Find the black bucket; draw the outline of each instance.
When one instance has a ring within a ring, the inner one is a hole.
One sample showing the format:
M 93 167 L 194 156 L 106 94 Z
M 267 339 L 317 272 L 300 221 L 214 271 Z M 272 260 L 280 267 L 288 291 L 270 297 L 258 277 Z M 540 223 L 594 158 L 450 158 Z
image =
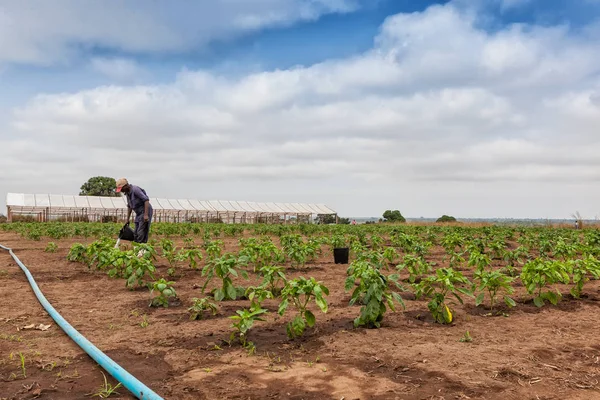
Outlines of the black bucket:
M 349 248 L 334 248 L 333 252 L 334 254 L 334 260 L 335 264 L 348 264 L 349 256 Z
M 135 236 L 134 231 L 130 228 L 129 224 L 126 224 L 120 231 L 119 235 L 119 239 L 126 241 L 133 241 Z

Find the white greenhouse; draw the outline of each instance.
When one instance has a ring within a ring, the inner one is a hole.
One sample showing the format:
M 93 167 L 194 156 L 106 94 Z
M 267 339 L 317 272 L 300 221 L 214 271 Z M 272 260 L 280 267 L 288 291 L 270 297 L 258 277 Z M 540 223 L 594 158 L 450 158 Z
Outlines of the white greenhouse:
M 264 203 L 241 201 L 212 200 L 208 201 L 184 199 L 149 198 L 154 211 L 153 222 L 212 222 L 235 223 L 269 223 L 312 222 L 315 218 L 330 215 L 337 215 L 336 211 L 322 204 L 292 203 Z M 124 221 L 127 215 L 127 205 L 124 197 L 105 197 L 41 194 L 8 193 L 7 198 L 7 213 L 8 221 L 19 220 L 24 217 L 38 221 Z

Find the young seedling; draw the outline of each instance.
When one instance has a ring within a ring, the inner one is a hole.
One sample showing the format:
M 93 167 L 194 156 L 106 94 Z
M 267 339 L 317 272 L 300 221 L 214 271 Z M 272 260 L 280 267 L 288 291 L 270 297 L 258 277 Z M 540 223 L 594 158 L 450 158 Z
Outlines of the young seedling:
M 458 340 L 460 341 L 458 342 L 467 343 L 472 342 L 473 339 L 472 338 L 469 332 L 470 331 L 466 331 L 466 332 L 462 338 Z
M 163 277 L 158 281 L 152 283 L 151 294 L 155 291 L 159 292 L 159 295 L 152 300 L 150 306 L 159 307 L 159 306 L 168 307 L 170 297 L 176 298 L 177 296 L 175 289 L 171 286 L 176 282 L 172 282 L 166 281 Z
M 193 304 L 189 309 L 188 307 L 188 312 L 190 312 L 190 320 L 194 320 L 203 319 L 205 311 L 210 311 L 214 317 L 218 312 L 218 308 L 214 303 L 210 302 L 208 298 L 204 297 L 205 298 L 193 298 Z
M 44 251 L 48 253 L 55 253 L 58 249 L 58 248 L 57 244 L 53 242 L 49 242 L 46 247 Z
M 229 317 L 235 321 L 231 326 L 236 329 L 230 334 L 230 342 L 237 338 L 243 347 L 247 349 L 249 354 L 253 354 L 256 348 L 253 342 L 246 341 L 248 332 L 252 327 L 255 321 L 265 321 L 259 316 L 267 312 L 268 310 L 253 306 L 252 305 L 249 309 L 236 310 L 236 315 Z

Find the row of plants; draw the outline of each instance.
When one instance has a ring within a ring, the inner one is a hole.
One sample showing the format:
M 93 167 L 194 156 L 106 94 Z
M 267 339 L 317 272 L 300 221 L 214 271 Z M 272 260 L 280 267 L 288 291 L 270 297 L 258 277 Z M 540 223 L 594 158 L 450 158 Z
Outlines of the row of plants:
M 246 338 L 255 321 L 262 321 L 268 310 L 262 306 L 265 300 L 279 300 L 278 313 L 283 316 L 291 304 L 297 315 L 285 326 L 289 338 L 301 336 L 307 327 L 313 327 L 317 318 L 307 307 L 313 302 L 326 313 L 328 288 L 313 278 L 288 279 L 283 264 L 288 262 L 292 268 L 297 268 L 321 254 L 323 244 L 336 249 L 343 241 L 352 247 L 354 258 L 346 273 L 345 290 L 351 292 L 350 305 L 360 304 L 360 312 L 354 322 L 355 326 L 379 327 L 387 310 L 395 311 L 397 305 L 404 307 L 401 292 L 412 291 L 417 299 L 428 299 L 427 307 L 435 321 L 442 324 L 452 323 L 454 316 L 454 304 L 463 302 L 463 296 L 474 297 L 477 307 L 489 298 L 489 309 L 493 312 L 499 298 L 509 307 L 517 305 L 512 297 L 514 280 L 520 279 L 536 306 L 541 307 L 547 302 L 557 304 L 563 295 L 553 284 L 572 284 L 571 295 L 580 297 L 586 281 L 600 278 L 600 263 L 595 257 L 595 246 L 574 237 L 555 236 L 558 245 L 534 258 L 524 244 L 511 250 L 500 237 L 464 236 L 457 232 L 450 232 L 442 238 L 427 237 L 427 242 L 415 234 L 394 231 L 387 240 L 378 235 L 336 233 L 331 236 L 305 237 L 299 234 L 281 235 L 278 247 L 268 235 L 238 239 L 239 251 L 225 254 L 223 241 L 206 236 L 200 249 L 191 238 L 185 238 L 183 248 L 177 248 L 170 239 L 164 238 L 147 245 L 134 244 L 131 250 L 114 249 L 110 239 L 99 240 L 87 246 L 76 244 L 70 250 L 68 258 L 106 272 L 113 278 L 124 278 L 128 288 L 146 285 L 156 295 L 151 306 L 169 306 L 169 298 L 176 297 L 173 281 L 154 278 L 156 257 L 160 254 L 169 264 L 168 275 L 176 276 L 178 264 L 185 261 L 190 269 L 201 269 L 201 275 L 205 280 L 202 291 L 207 297 L 194 299 L 189 311 L 192 319 L 202 318 L 204 311 L 217 312 L 216 302 L 240 299 L 250 299 L 250 307 L 238 310 L 232 318 L 234 331 L 230 339 L 238 341 L 251 352 L 255 345 Z M 440 268 L 425 258 L 437 240 L 445 251 L 450 267 Z M 249 279 L 249 273 L 254 273 L 262 280 L 258 286 L 243 287 L 233 284 L 238 277 Z M 472 281 L 453 267 L 474 269 Z M 207 294 L 206 289 L 215 278 L 220 283 Z M 506 263 L 501 268 L 493 267 L 493 259 Z M 137 257 L 141 250 L 144 256 Z

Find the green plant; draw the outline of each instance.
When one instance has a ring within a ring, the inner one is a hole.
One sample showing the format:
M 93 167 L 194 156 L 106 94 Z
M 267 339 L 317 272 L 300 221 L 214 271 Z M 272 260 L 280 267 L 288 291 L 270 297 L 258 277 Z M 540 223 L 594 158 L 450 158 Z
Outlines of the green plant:
M 383 253 L 383 257 L 387 262 L 391 264 L 395 263 L 395 262 L 399 256 L 397 251 L 395 248 L 391 247 L 386 247 Z
M 216 276 L 222 280 L 222 286 L 214 291 L 214 297 L 216 301 L 229 300 L 235 300 L 238 296 L 237 291 L 233 284 L 231 276 L 238 277 L 237 266 L 238 260 L 236 256 L 232 254 L 226 254 L 223 256 L 212 260 L 202 269 L 202 277 L 206 276 L 206 281 L 202 288 L 202 294 L 209 282 Z M 240 274 L 246 279 L 248 279 L 248 275 L 245 270 L 240 270 Z
M 286 282 L 286 277 L 284 273 L 284 268 L 280 266 L 275 266 L 267 265 L 260 268 L 259 273 L 263 278 L 262 286 L 266 286 L 270 292 L 277 296 L 280 293 Z
M 330 246 L 332 251 L 336 248 L 344 248 L 348 247 L 348 243 L 344 235 L 338 234 L 331 236 L 329 243 Z
M 508 307 L 512 307 L 516 306 L 515 300 L 508 296 L 515 291 L 511 285 L 513 279 L 498 271 L 477 270 L 474 274 L 474 280 L 478 281 L 478 290 L 481 291 L 485 290 L 488 292 L 490 299 L 490 310 L 493 311 L 498 291 L 502 290 L 506 293 L 503 298 Z M 484 300 L 484 291 L 476 297 L 475 302 L 476 306 L 479 306 Z
M 403 262 L 397 266 L 398 271 L 407 270 L 409 274 L 409 282 L 413 283 L 423 275 L 431 271 L 431 265 L 428 264 L 426 260 L 421 257 L 417 257 L 410 254 L 406 254 L 403 259 Z
M 175 290 L 172 285 L 176 282 L 172 282 L 166 281 L 163 277 L 157 281 L 152 283 L 151 294 L 155 291 L 159 293 L 156 297 L 152 299 L 150 306 L 158 307 L 159 306 L 168 307 L 169 303 L 169 298 L 176 298 L 177 295 Z
M 86 246 L 80 243 L 76 243 L 71 246 L 71 247 L 67 255 L 67 260 L 73 262 L 78 262 L 87 263 L 86 257 L 87 253 L 87 249 Z
M 130 256 L 127 260 L 127 264 L 125 266 L 123 275 L 126 280 L 126 287 L 133 288 L 136 284 L 140 286 L 144 286 L 146 275 L 149 275 L 150 279 L 154 279 L 154 273 L 156 269 L 151 260 L 145 257 L 139 258 L 134 256 Z
M 194 248 L 184 249 L 180 250 L 176 257 L 177 260 L 182 262 L 187 260 L 189 264 L 189 267 L 193 269 L 197 269 L 199 263 L 202 259 L 202 254 L 200 249 Z
M 23 377 L 25 378 L 27 377 L 26 372 L 25 361 L 25 357 L 23 353 L 21 352 L 19 352 L 20 362 L 21 369 Z
M 206 241 L 204 246 L 209 260 L 213 260 L 217 258 L 221 257 L 222 253 L 223 243 L 221 240 L 210 240 Z
M 58 248 L 57 244 L 53 242 L 49 242 L 46 247 L 44 251 L 48 253 L 55 253 L 58 249 Z
M 217 314 L 218 310 L 216 304 L 210 302 L 208 298 L 204 297 L 205 298 L 192 298 L 193 304 L 189 309 L 188 307 L 188 312 L 190 312 L 190 320 L 203 319 L 205 311 L 210 311 L 213 316 Z
M 165 257 L 169 263 L 170 267 L 174 268 L 177 261 L 178 261 L 178 257 L 176 251 L 176 247 L 174 244 L 174 242 L 164 237 L 160 242 L 163 257 Z
M 281 293 L 282 301 L 279 306 L 278 311 L 279 315 L 283 315 L 291 302 L 295 307 L 298 313 L 294 319 L 285 327 L 289 338 L 294 338 L 303 335 L 306 326 L 310 327 L 314 326 L 316 319 L 313 313 L 307 309 L 308 305 L 313 299 L 322 312 L 327 313 L 328 306 L 324 296 L 329 294 L 328 288 L 313 278 L 306 279 L 302 276 L 292 280 L 288 280 Z
M 348 291 L 354 287 L 356 279 L 360 282 L 351 295 L 350 306 L 359 301 L 364 305 L 361 307 L 360 314 L 354 321 L 354 326 L 380 327 L 380 324 L 386 311 L 386 304 L 393 311 L 395 311 L 394 300 L 401 304 L 404 308 L 404 303 L 400 295 L 395 292 L 390 291 L 388 284 L 390 282 L 395 284 L 397 288 L 402 289 L 398 282 L 398 275 L 393 275 L 385 276 L 376 268 L 364 261 L 354 261 L 347 270 L 348 276 L 345 283 L 345 290 Z
M 119 394 L 116 390 L 122 386 L 120 382 L 114 387 L 110 384 L 108 382 L 106 376 L 103 372 L 101 372 L 104 378 L 104 385 L 99 388 L 96 392 L 90 395 L 91 396 L 93 397 L 106 398 L 110 397 L 113 394 Z
M 468 266 L 475 267 L 476 271 L 482 271 L 491 266 L 491 261 L 490 257 L 486 254 L 479 253 L 478 251 L 471 252 L 469 257 Z
M 573 297 L 580 298 L 583 288 L 584 283 L 589 281 L 591 276 L 595 279 L 600 279 L 600 261 L 591 255 L 589 255 L 583 259 L 570 261 L 568 265 L 572 276 L 572 280 L 575 285 L 570 291 Z
M 466 331 L 464 335 L 460 340 L 459 338 L 459 342 L 466 343 L 472 342 L 473 339 L 472 338 L 469 332 L 470 331 Z
M 251 306 L 250 309 L 245 309 L 237 310 L 236 315 L 229 317 L 235 321 L 231 327 L 236 329 L 230 334 L 230 342 L 237 338 L 243 347 L 247 349 L 250 354 L 254 353 L 255 349 L 253 342 L 247 341 L 248 332 L 252 327 L 256 321 L 265 321 L 259 316 L 267 312 L 267 310 L 255 306 Z
M 473 295 L 468 289 L 457 287 L 458 284 L 470 285 L 470 282 L 459 272 L 455 271 L 451 268 L 439 268 L 434 275 L 424 278 L 419 284 L 415 285 L 415 294 L 418 299 L 424 296 L 432 298 L 428 304 L 428 308 L 437 323 L 448 324 L 453 321 L 453 310 L 447 305 L 453 303 L 447 300 L 447 296 L 452 294 L 462 305 L 463 301 L 459 293 L 473 297 Z
M 535 294 L 534 303 L 538 307 L 542 307 L 546 300 L 555 305 L 559 302 L 562 297 L 561 292 L 557 289 L 554 291 L 549 290 L 545 292 L 541 292 L 546 286 L 558 283 L 568 284 L 570 281 L 569 274 L 569 268 L 568 264 L 558 261 L 546 260 L 538 258 L 526 263 L 523 267 L 522 272 L 520 277 L 529 294 Z

